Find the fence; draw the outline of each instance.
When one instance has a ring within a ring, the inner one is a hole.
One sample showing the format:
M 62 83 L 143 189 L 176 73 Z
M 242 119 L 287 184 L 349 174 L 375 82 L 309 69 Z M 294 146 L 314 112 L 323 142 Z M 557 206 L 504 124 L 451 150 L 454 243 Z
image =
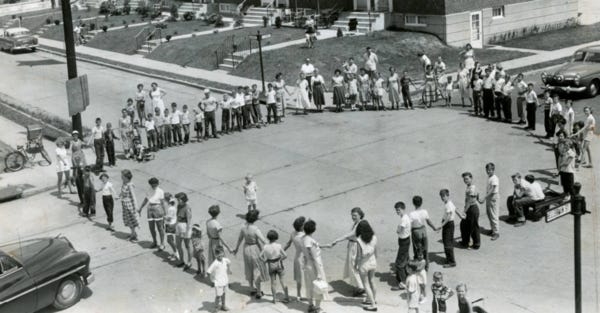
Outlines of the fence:
M 234 69 L 240 63 L 248 56 L 255 52 L 258 47 L 258 43 L 257 43 L 255 38 L 250 36 L 241 36 L 230 35 L 232 36 L 227 36 L 219 48 L 215 51 L 216 61 L 216 69 L 222 64 L 226 64 L 225 59 L 229 58 L 232 66 Z

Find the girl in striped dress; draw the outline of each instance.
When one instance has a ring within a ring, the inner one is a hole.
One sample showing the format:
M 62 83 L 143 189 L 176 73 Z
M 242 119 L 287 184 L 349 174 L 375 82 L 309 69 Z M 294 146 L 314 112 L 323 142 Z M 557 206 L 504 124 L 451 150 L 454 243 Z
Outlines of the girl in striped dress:
M 123 170 L 121 173 L 122 183 L 123 181 L 120 195 L 122 206 L 123 221 L 125 226 L 130 228 L 131 234 L 127 239 L 134 242 L 137 241 L 137 236 L 136 229 L 139 225 L 139 221 L 138 212 L 135 211 L 138 205 L 134 190 L 134 186 L 132 182 L 132 174 L 130 170 Z
M 344 78 L 341 74 L 341 71 L 338 69 L 336 69 L 332 78 L 333 94 L 333 103 L 336 107 L 336 112 L 342 112 L 343 110 L 342 106 L 345 104 L 345 97 Z
M 266 281 L 269 279 L 268 271 L 265 263 L 260 258 L 260 254 L 266 241 L 260 230 L 253 224 L 258 220 L 259 214 L 259 210 L 251 210 L 246 213 L 245 217 L 247 224 L 241 229 L 236 247 L 233 251 L 233 254 L 236 255 L 243 240 L 244 242 L 243 253 L 245 276 L 250 286 L 254 290 L 250 293 L 260 300 L 264 294 L 261 290 L 261 282 Z
M 305 221 L 306 221 L 305 217 L 301 216 L 294 221 L 293 226 L 295 231 L 292 233 L 288 242 L 284 248 L 285 252 L 293 243 L 296 253 L 294 259 L 293 274 L 294 272 L 294 281 L 296 282 L 297 290 L 297 295 L 298 301 L 302 301 L 301 293 L 302 285 L 304 277 L 303 266 L 303 253 L 302 247 L 303 239 L 305 234 L 303 230 L 303 226 Z

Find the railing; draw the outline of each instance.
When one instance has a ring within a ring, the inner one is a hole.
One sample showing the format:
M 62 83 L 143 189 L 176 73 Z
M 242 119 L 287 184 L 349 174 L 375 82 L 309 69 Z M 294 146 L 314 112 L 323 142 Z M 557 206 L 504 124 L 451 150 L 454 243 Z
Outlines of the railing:
M 135 35 L 136 46 L 136 50 L 141 48 L 142 46 L 146 41 L 151 32 L 151 28 L 150 26 L 146 26 Z
M 232 35 L 227 37 L 219 48 L 215 51 L 216 63 L 216 68 L 219 68 L 221 64 L 225 64 L 225 59 L 230 58 L 232 67 L 234 68 L 238 65 L 248 56 L 253 53 L 253 47 L 252 41 L 256 40 L 251 37 L 244 36 L 236 38 L 235 35 Z M 257 47 L 257 43 L 253 46 Z M 239 57 L 242 59 L 238 61 Z
M 147 36 L 146 41 L 147 42 L 151 40 L 158 40 L 156 46 L 159 46 L 162 42 L 162 29 L 157 27 L 155 29 L 150 32 L 151 33 Z M 152 52 L 152 45 L 148 44 L 148 53 Z
M 244 0 L 238 5 L 237 10 L 239 14 L 245 14 L 247 10 L 251 7 L 251 4 L 246 0 Z

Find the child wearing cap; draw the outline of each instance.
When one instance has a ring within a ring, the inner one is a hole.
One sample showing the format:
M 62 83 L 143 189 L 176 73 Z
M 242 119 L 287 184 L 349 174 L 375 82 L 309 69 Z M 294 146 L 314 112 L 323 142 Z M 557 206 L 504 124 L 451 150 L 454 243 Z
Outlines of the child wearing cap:
M 248 211 L 257 209 L 257 190 L 258 188 L 256 182 L 252 180 L 252 175 L 248 174 L 245 178 L 245 183 L 243 187 L 244 191 L 244 193 L 247 204 Z
M 192 231 L 191 240 L 193 248 L 193 255 L 198 265 L 197 275 L 201 276 L 205 276 L 205 266 L 204 251 L 201 239 L 202 239 L 202 232 L 199 224 L 194 224 L 192 227 Z

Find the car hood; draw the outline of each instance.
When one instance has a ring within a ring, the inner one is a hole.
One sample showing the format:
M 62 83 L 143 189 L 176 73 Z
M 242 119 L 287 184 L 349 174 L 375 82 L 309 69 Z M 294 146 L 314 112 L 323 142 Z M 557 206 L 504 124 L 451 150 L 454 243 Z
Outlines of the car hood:
M 596 73 L 600 70 L 600 63 L 584 62 L 573 62 L 565 65 L 558 69 L 558 71 L 552 74 L 555 75 L 574 76 L 578 74 L 583 77 L 589 74 Z
M 6 246 L 0 247 L 3 251 L 13 256 L 32 274 L 31 271 L 35 272 L 43 270 L 43 269 L 56 263 L 57 261 L 77 252 L 72 246 L 70 242 L 65 238 L 57 237 L 59 238 L 41 238 L 24 241 Z

